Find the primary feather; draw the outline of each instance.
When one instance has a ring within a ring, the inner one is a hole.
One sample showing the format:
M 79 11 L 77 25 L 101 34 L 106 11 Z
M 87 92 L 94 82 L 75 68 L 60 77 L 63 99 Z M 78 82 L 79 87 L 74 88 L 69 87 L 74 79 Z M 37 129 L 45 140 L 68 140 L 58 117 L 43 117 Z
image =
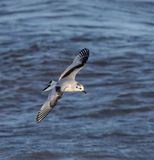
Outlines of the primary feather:
M 60 80 L 67 77 L 74 79 L 75 79 L 76 74 L 82 69 L 84 65 L 87 61 L 89 57 L 89 50 L 85 48 L 84 49 L 83 48 L 75 58 L 72 64 L 66 68 L 66 69 L 61 75 L 59 79 Z
M 38 122 L 42 121 L 49 113 L 54 107 L 57 103 L 58 99 L 60 99 L 63 93 L 61 91 L 61 93 L 56 91 L 56 87 L 54 87 L 48 97 L 48 98 L 43 105 L 37 115 L 36 120 Z

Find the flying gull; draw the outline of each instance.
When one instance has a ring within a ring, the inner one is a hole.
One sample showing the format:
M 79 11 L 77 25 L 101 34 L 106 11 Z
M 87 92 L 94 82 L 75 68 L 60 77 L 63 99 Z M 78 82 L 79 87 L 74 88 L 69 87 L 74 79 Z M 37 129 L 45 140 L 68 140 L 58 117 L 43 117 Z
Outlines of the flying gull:
M 82 92 L 86 93 L 84 89 L 84 86 L 75 80 L 76 75 L 83 67 L 86 63 L 88 59 L 89 55 L 89 50 L 85 48 L 83 48 L 75 58 L 72 64 L 66 68 L 66 70 L 61 74 L 59 79 L 57 82 L 53 81 L 50 81 L 48 85 L 43 89 L 44 93 L 46 91 L 50 91 L 49 95 L 47 99 L 41 108 L 37 115 L 36 120 L 37 122 L 41 122 L 49 113 L 54 108 L 57 103 L 57 101 L 61 98 L 65 91 L 66 92 Z

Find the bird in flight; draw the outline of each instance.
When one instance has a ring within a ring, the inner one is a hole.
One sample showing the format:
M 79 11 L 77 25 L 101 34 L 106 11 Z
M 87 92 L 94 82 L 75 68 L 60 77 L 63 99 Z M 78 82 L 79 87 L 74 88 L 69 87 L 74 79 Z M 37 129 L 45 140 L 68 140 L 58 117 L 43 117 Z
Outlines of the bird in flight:
M 57 82 L 53 81 L 50 81 L 48 85 L 43 89 L 44 93 L 46 91 L 50 91 L 49 95 L 47 99 L 41 108 L 37 115 L 36 120 L 37 122 L 41 122 L 49 113 L 54 108 L 57 103 L 57 101 L 61 98 L 65 91 L 66 92 L 82 92 L 86 93 L 84 86 L 75 80 L 76 75 L 83 67 L 86 63 L 88 59 L 89 55 L 89 50 L 85 48 L 83 48 L 75 58 L 70 66 L 67 67 L 65 71 L 61 74 L 59 79 Z

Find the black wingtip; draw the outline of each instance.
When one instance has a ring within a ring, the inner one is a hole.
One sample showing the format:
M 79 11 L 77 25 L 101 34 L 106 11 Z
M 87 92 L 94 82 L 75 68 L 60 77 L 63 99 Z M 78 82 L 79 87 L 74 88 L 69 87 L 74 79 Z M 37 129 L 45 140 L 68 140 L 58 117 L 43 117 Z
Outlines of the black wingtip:
M 80 53 L 89 54 L 89 49 L 85 48 L 81 50 Z
M 36 122 L 39 123 L 43 120 L 39 118 L 40 111 L 39 111 L 36 117 Z
M 43 117 L 40 116 L 41 112 L 39 111 L 36 118 L 36 122 L 39 123 L 44 119 L 47 115 Z
M 79 52 L 81 57 L 82 57 L 82 61 L 84 65 L 87 61 L 89 57 L 89 49 L 85 48 L 83 49 Z

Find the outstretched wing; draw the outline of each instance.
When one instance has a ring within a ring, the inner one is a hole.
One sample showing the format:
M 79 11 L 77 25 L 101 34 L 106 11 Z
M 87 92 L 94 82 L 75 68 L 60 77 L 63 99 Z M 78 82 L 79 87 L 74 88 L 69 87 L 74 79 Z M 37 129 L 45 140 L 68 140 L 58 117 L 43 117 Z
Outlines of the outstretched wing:
M 84 65 L 87 61 L 89 56 L 89 50 L 85 48 L 84 49 L 83 48 L 75 58 L 72 64 L 68 67 L 66 69 L 61 75 L 59 79 L 60 80 L 64 78 L 76 79 L 75 78 L 76 74 L 82 69 Z
M 52 112 L 52 110 L 55 106 L 58 100 L 61 96 L 55 91 L 55 88 L 53 88 L 51 92 L 48 97 L 48 98 L 43 105 L 37 115 L 36 120 L 37 122 L 41 122 L 49 113 L 51 110 Z

